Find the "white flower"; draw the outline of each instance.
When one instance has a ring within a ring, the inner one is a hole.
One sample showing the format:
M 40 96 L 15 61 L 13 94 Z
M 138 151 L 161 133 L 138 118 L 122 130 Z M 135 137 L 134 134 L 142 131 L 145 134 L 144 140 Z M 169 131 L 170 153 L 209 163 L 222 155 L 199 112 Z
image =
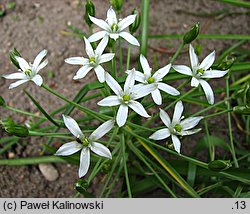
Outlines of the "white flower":
M 172 121 L 172 123 L 169 116 L 164 110 L 160 109 L 160 117 L 163 122 L 166 126 L 168 128 L 164 128 L 159 130 L 152 134 L 149 138 L 152 139 L 157 140 L 161 140 L 167 138 L 171 135 L 172 141 L 175 149 L 179 154 L 181 145 L 179 138 L 176 136 L 181 136 L 190 135 L 194 134 L 200 131 L 202 129 L 193 129 L 199 122 L 203 117 L 202 116 L 194 117 L 190 117 L 186 119 L 183 119 L 182 115 L 183 109 L 183 105 L 181 101 L 180 101 L 176 103 Z
M 98 26 L 104 30 L 95 33 L 88 38 L 90 42 L 94 42 L 106 36 L 108 36 L 113 39 L 116 40 L 120 37 L 124 38 L 126 40 L 133 45 L 140 46 L 140 45 L 136 38 L 129 33 L 124 31 L 125 27 L 126 28 L 130 25 L 135 21 L 136 15 L 130 15 L 123 19 L 118 21 L 116 15 L 115 11 L 114 11 L 111 6 L 107 12 L 107 19 L 106 21 L 90 16 L 89 16 L 91 21 Z
M 81 150 L 80 158 L 79 177 L 83 177 L 87 172 L 90 164 L 90 150 L 100 156 L 107 158 L 112 159 L 112 156 L 108 148 L 101 144 L 96 142 L 94 142 L 102 137 L 112 129 L 114 125 L 114 121 L 112 120 L 107 121 L 100 126 L 88 137 L 85 136 L 80 129 L 76 121 L 70 117 L 68 116 L 63 115 L 63 119 L 66 126 L 69 130 L 76 138 L 76 140 L 65 144 L 61 146 L 55 154 L 55 155 L 62 156 L 66 156 L 71 155 Z
M 65 59 L 65 62 L 74 65 L 82 65 L 82 67 L 78 70 L 76 74 L 73 78 L 74 80 L 84 78 L 92 68 L 95 72 L 99 81 L 99 82 L 103 83 L 105 80 L 105 71 L 101 65 L 102 63 L 110 61 L 114 56 L 116 54 L 110 53 L 102 54 L 108 42 L 108 38 L 104 37 L 98 45 L 95 51 L 93 49 L 89 41 L 84 36 L 85 46 L 86 52 L 89 58 L 89 59 L 82 57 L 73 57 Z
M 48 64 L 48 60 L 47 59 L 42 62 L 41 62 L 46 55 L 47 54 L 47 50 L 43 50 L 37 55 L 33 63 L 34 64 L 29 63 L 24 59 L 18 56 L 15 56 L 15 60 L 16 59 L 18 63 L 20 68 L 19 71 L 21 72 L 1 76 L 7 79 L 19 79 L 18 81 L 11 84 L 10 83 L 9 89 L 15 88 L 16 87 L 22 84 L 31 80 L 32 81 L 37 85 L 40 86 L 42 85 L 43 81 L 42 77 L 37 73 L 42 69 Z
M 191 65 L 191 70 L 188 66 L 182 65 L 177 65 L 172 67 L 177 71 L 177 72 L 191 76 L 192 76 L 191 85 L 192 86 L 197 88 L 200 83 L 204 91 L 209 104 L 214 104 L 214 94 L 212 89 L 210 85 L 204 80 L 202 79 L 211 78 L 218 78 L 222 77 L 229 72 L 228 71 L 228 70 L 223 71 L 219 70 L 215 70 L 209 69 L 211 67 L 215 60 L 215 51 L 214 51 L 207 56 L 201 63 L 201 65 L 198 61 L 198 58 L 191 44 L 190 44 L 189 48 L 189 52 Z
M 130 73 L 127 77 L 124 86 L 124 90 L 122 90 L 122 89 L 116 80 L 108 73 L 106 73 L 106 82 L 116 95 L 112 95 L 105 98 L 97 103 L 98 105 L 103 106 L 115 106 L 119 105 L 119 108 L 116 116 L 116 120 L 119 127 L 123 126 L 126 122 L 128 114 L 128 106 L 138 114 L 144 117 L 150 117 L 147 113 L 143 106 L 138 102 L 136 100 L 145 96 L 152 92 L 155 88 L 155 86 L 151 85 L 134 85 L 135 83 L 135 72 L 130 72 Z
M 155 90 L 151 92 L 152 97 L 154 101 L 157 105 L 161 105 L 162 103 L 162 99 L 160 91 L 161 90 L 165 92 L 174 96 L 176 96 L 180 94 L 180 92 L 174 88 L 173 87 L 161 82 L 163 78 L 167 75 L 171 67 L 171 64 L 169 64 L 158 70 L 152 75 L 152 70 L 149 65 L 147 59 L 142 55 L 140 55 L 140 62 L 144 72 L 144 74 L 139 71 L 135 71 L 135 80 L 142 83 L 146 85 L 149 84 L 154 84 L 155 86 Z M 130 73 L 131 71 L 132 70 L 128 70 L 127 73 Z

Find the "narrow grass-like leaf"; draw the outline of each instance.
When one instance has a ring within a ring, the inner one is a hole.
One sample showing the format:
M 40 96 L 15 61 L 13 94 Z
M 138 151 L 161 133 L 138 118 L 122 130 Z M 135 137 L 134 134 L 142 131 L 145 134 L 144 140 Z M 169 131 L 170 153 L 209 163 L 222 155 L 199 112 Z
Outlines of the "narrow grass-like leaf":
M 148 32 L 149 16 L 149 0 L 142 0 L 142 14 L 141 35 L 141 54 L 144 54 L 142 55 L 147 56 L 148 39 Z

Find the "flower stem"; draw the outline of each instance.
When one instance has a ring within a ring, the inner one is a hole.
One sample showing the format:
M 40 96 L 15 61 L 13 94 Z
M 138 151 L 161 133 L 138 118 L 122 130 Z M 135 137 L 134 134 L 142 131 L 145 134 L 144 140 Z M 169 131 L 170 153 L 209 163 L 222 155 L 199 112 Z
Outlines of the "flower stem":
M 228 100 L 226 103 L 227 105 L 228 114 L 227 112 L 228 123 L 228 127 L 229 137 L 231 147 L 232 155 L 235 167 L 237 168 L 239 167 L 238 162 L 236 156 L 233 140 L 232 128 L 231 123 L 231 115 L 229 109 L 230 111 L 231 105 L 230 107 L 230 103 Z M 229 74 L 226 78 L 226 95 L 228 99 L 230 97 L 229 90 Z
M 205 129 L 207 137 L 208 146 L 209 150 L 210 161 L 213 161 L 215 156 L 213 155 L 215 154 L 214 151 L 214 147 L 211 142 L 210 135 L 209 133 L 207 120 L 204 120 Z
M 130 62 L 131 48 L 129 44 L 128 48 L 127 59 L 126 70 L 128 70 L 130 66 Z
M 122 41 L 120 37 L 119 39 L 119 57 L 120 71 L 123 71 L 123 61 L 122 46 Z
M 126 161 L 127 161 L 126 148 L 124 134 L 121 135 L 122 152 L 122 158 L 123 156 L 122 160 L 123 158 L 124 171 L 125 177 L 127 188 L 129 198 L 132 198 L 132 194 L 130 184 L 128 172 Z
M 117 75 L 116 60 L 116 55 L 115 55 L 112 60 L 112 73 L 114 78 L 117 79 Z M 111 53 L 115 53 L 115 43 L 117 42 L 113 42 L 113 47 L 112 45 Z
M 181 52 L 185 45 L 183 42 L 182 42 L 175 53 L 173 57 L 171 58 L 170 63 L 173 63 Z

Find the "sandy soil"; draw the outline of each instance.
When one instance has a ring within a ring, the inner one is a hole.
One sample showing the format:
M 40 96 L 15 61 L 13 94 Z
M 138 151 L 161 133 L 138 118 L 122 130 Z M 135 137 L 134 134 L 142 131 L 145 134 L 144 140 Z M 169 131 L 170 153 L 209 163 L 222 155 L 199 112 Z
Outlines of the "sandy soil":
M 36 0 L 34 1 L 16 0 L 16 8 L 13 10 L 7 10 L 6 16 L 0 17 L 0 75 L 14 72 L 17 69 L 10 63 L 8 53 L 15 46 L 21 53 L 23 57 L 31 61 L 37 53 L 43 49 L 48 49 L 49 65 L 40 72 L 46 83 L 69 98 L 73 98 L 76 93 L 86 82 L 95 80 L 96 76 L 90 75 L 78 82 L 74 82 L 72 78 L 77 68 L 64 63 L 64 59 L 71 56 L 78 56 L 85 55 L 84 45 L 81 39 L 63 35 L 61 32 L 67 29 L 66 24 L 70 22 L 77 27 L 87 32 L 88 28 L 83 19 L 85 9 L 78 6 L 78 1 L 74 0 Z M 176 1 L 164 0 L 160 1 L 152 0 L 150 10 L 150 23 L 149 30 L 150 34 L 164 34 L 181 33 L 186 32 L 188 28 L 198 21 L 200 22 L 203 33 L 214 34 L 250 34 L 249 29 L 250 17 L 245 15 L 228 16 L 221 20 L 217 20 L 213 17 L 207 16 L 203 17 L 187 14 L 187 12 L 194 13 L 212 13 L 226 8 L 232 11 L 245 11 L 243 9 L 221 4 L 214 1 L 201 0 L 197 1 L 193 0 L 174 0 Z M 10 167 L 0 166 L 0 197 L 71 197 L 75 195 L 73 185 L 77 178 L 77 167 L 64 164 L 56 164 L 55 166 L 58 170 L 60 175 L 57 181 L 49 182 L 44 178 L 36 165 L 19 167 Z M 9 90 L 8 87 L 11 81 L 0 78 L 0 88 L 1 94 L 10 105 L 31 112 L 37 112 L 36 108 L 24 94 L 20 88 Z M 19 145 L 13 147 L 8 151 L 14 153 L 15 157 L 25 157 L 38 155 L 41 150 L 40 144 L 46 141 L 44 138 L 27 139 Z M 45 106 L 47 111 L 50 112 L 57 107 L 61 106 L 63 102 L 51 96 L 43 90 L 37 87 L 34 84 L 30 83 L 22 87 L 28 91 Z M 216 49 L 218 55 L 222 49 L 227 47 L 234 42 L 230 40 L 202 40 L 198 41 L 203 45 L 203 50 L 202 57 L 206 55 L 211 51 Z M 151 39 L 149 43 L 150 47 L 156 48 L 160 47 L 167 48 L 170 52 L 176 50 L 179 40 L 155 40 Z M 100 18 L 106 18 L 106 11 L 109 7 L 108 1 L 103 1 L 99 0 L 95 1 L 96 7 L 96 16 Z M 123 15 L 130 14 L 134 7 L 140 8 L 140 0 L 134 1 L 125 1 Z M 29 118 L 14 114 L 1 108 L 0 117 L 1 118 L 11 115 L 19 122 L 27 121 Z M 165 65 L 171 55 L 157 52 L 159 59 L 159 66 Z M 176 63 L 188 64 L 188 54 L 184 54 L 177 59 Z M 153 49 L 149 49 L 148 59 L 153 63 Z M 133 55 L 132 63 L 136 62 L 137 58 L 136 54 Z M 6 5 L 9 0 L 1 0 L 1 4 Z M 53 72 L 53 77 L 50 77 L 49 72 Z M 95 103 L 90 103 L 93 107 L 95 109 Z M 123 49 L 127 48 L 125 43 Z M 2 158 L 7 157 L 5 153 Z M 218 96 L 216 100 L 221 99 Z M 94 28 L 94 31 L 99 29 Z

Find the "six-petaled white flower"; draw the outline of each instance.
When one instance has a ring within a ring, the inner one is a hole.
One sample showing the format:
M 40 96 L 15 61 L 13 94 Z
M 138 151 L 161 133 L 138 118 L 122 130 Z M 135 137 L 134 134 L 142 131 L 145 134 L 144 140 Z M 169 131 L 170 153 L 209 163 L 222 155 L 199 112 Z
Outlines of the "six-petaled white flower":
M 77 72 L 73 79 L 80 79 L 85 77 L 92 68 L 95 72 L 99 81 L 99 82 L 103 83 L 105 80 L 105 71 L 101 65 L 102 63 L 110 61 L 114 56 L 116 54 L 110 53 L 103 54 L 103 52 L 108 42 L 108 38 L 104 37 L 98 45 L 95 51 L 93 49 L 89 41 L 84 37 L 86 52 L 89 58 L 89 59 L 82 57 L 73 57 L 65 59 L 65 62 L 74 65 L 82 65 L 82 66 Z
M 63 119 L 66 126 L 69 130 L 76 138 L 76 140 L 65 144 L 61 146 L 55 154 L 55 155 L 62 156 L 66 156 L 71 155 L 81 150 L 80 158 L 79 177 L 83 177 L 87 172 L 90 164 L 90 150 L 98 155 L 99 155 L 106 158 L 112 159 L 112 156 L 108 148 L 101 144 L 96 142 L 96 140 L 100 139 L 102 137 L 112 129 L 114 125 L 114 120 L 111 120 L 107 121 L 100 126 L 88 137 L 85 136 L 80 129 L 76 121 L 72 118 L 68 116 L 63 115 Z
M 135 80 L 144 84 L 154 84 L 155 86 L 155 90 L 151 92 L 152 97 L 154 101 L 157 105 L 161 105 L 162 103 L 162 99 L 160 91 L 161 90 L 171 95 L 176 96 L 180 94 L 180 92 L 173 87 L 167 84 L 162 82 L 162 80 L 168 73 L 171 67 L 171 63 L 165 66 L 158 70 L 152 75 L 152 69 L 149 65 L 147 59 L 142 55 L 140 55 L 140 62 L 144 73 L 143 73 L 139 71 L 135 71 Z M 127 73 L 131 73 L 131 70 L 128 70 Z
M 191 85 L 191 86 L 196 87 L 200 84 L 201 84 L 209 104 L 214 104 L 214 94 L 212 89 L 205 79 L 210 78 L 218 78 L 222 77 L 229 72 L 228 71 L 228 70 L 223 71 L 219 70 L 215 70 L 209 69 L 211 67 L 215 60 L 215 50 L 211 53 L 199 64 L 197 55 L 196 54 L 191 44 L 190 44 L 189 48 L 189 52 L 191 65 L 191 70 L 188 66 L 182 65 L 176 65 L 172 67 L 177 71 L 177 72 L 191 76 L 192 76 Z
M 124 91 L 118 83 L 109 73 L 106 73 L 106 82 L 116 95 L 112 95 L 105 98 L 97 103 L 98 105 L 103 106 L 115 106 L 119 105 L 119 108 L 116 116 L 116 120 L 119 127 L 123 126 L 126 122 L 128 114 L 128 106 L 138 114 L 144 117 L 150 117 L 142 105 L 137 101 L 136 100 L 145 96 L 152 92 L 155 88 L 155 86 L 153 85 L 134 85 L 135 83 L 135 73 L 133 70 L 127 77 L 124 86 Z
M 114 11 L 111 6 L 107 12 L 107 19 L 106 21 L 90 16 L 89 16 L 91 21 L 98 26 L 104 30 L 95 33 L 88 38 L 90 42 L 94 42 L 98 40 L 107 36 L 115 40 L 116 40 L 120 37 L 124 38 L 127 41 L 131 44 L 136 46 L 140 46 L 140 45 L 136 38 L 129 33 L 124 31 L 124 29 L 128 27 L 130 25 L 135 21 L 136 15 L 130 15 L 123 19 L 118 21 L 116 15 L 115 11 Z
M 1 76 L 7 79 L 19 79 L 19 80 L 11 84 L 10 83 L 9 89 L 15 88 L 16 87 L 24 83 L 29 81 L 33 81 L 36 85 L 41 86 L 43 82 L 43 81 L 42 77 L 37 73 L 42 69 L 48 64 L 48 60 L 47 59 L 42 62 L 43 58 L 46 56 L 47 52 L 47 50 L 43 50 L 37 55 L 33 63 L 34 64 L 29 63 L 24 59 L 22 57 L 16 56 L 15 57 L 18 63 L 20 68 L 19 70 L 20 72 L 15 73 Z
M 169 137 L 171 134 L 172 141 L 175 149 L 179 154 L 181 145 L 179 138 L 176 136 L 181 136 L 190 135 L 194 134 L 200 131 L 202 129 L 193 129 L 199 122 L 203 117 L 202 116 L 194 117 L 190 117 L 186 119 L 183 119 L 182 116 L 183 109 L 183 105 L 181 101 L 180 101 L 176 103 L 173 116 L 172 123 L 169 116 L 164 110 L 160 109 L 160 117 L 162 121 L 166 126 L 168 128 L 164 128 L 159 130 L 154 133 L 149 137 L 150 139 L 159 140 L 165 139 Z

